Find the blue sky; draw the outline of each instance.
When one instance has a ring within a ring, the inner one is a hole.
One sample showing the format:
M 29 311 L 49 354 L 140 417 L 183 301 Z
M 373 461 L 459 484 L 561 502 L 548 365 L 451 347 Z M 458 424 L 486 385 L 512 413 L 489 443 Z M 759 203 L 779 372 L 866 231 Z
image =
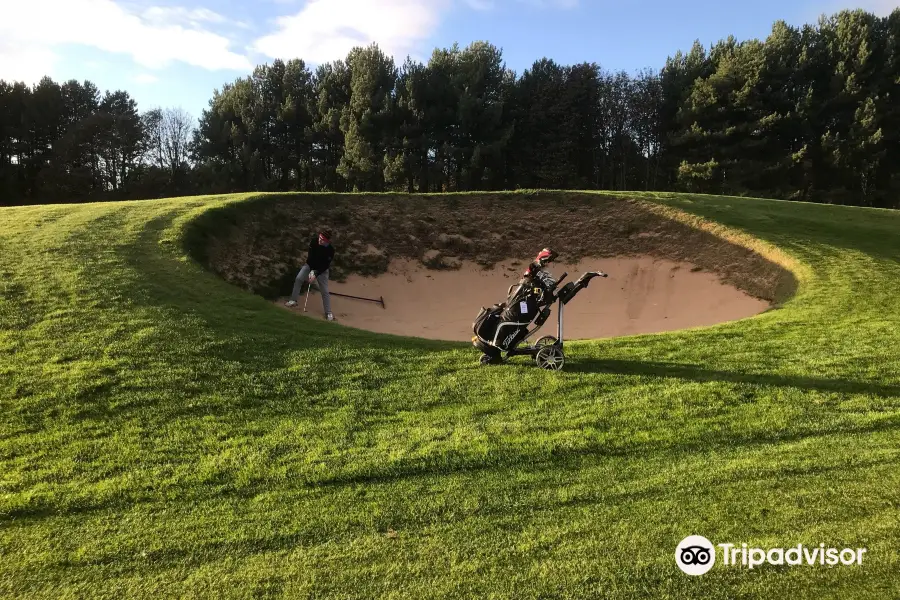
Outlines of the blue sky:
M 502 48 L 508 66 L 520 73 L 538 58 L 547 57 L 564 64 L 591 60 L 610 70 L 660 69 L 667 56 L 689 48 L 697 38 L 706 46 L 733 33 L 739 39 L 764 38 L 778 18 L 796 26 L 845 8 L 862 8 L 883 15 L 898 5 L 896 0 L 758 0 L 749 4 L 716 0 L 670 2 L 659 0 L 606 1 L 601 0 L 221 0 L 0 0 L 0 78 L 34 83 L 46 74 L 57 80 L 92 79 L 102 90 L 127 89 L 137 100 L 142 111 L 156 106 L 179 106 L 198 117 L 216 88 L 252 71 L 253 65 L 300 56 L 313 65 L 345 56 L 350 47 L 375 41 L 401 63 L 407 54 L 425 61 L 433 48 L 485 39 Z

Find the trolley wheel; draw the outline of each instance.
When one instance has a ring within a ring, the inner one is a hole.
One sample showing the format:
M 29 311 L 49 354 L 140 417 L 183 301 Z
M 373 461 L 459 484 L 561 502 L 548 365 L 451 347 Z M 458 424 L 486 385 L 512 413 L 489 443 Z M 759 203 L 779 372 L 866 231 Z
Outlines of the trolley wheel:
M 480 365 L 493 365 L 502 363 L 502 358 L 499 356 L 493 357 L 487 354 L 483 354 L 480 358 Z
M 535 362 L 540 368 L 550 370 L 562 370 L 565 360 L 562 349 L 554 345 L 546 345 L 538 351 L 535 357 Z
M 549 346 L 558 344 L 559 340 L 552 336 L 544 336 L 537 340 L 534 345 L 534 348 L 540 348 L 545 346 Z

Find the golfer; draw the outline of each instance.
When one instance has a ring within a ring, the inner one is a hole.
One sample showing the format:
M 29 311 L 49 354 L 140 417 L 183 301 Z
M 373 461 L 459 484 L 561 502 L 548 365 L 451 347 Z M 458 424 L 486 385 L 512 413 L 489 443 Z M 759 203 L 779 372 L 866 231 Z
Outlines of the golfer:
M 306 263 L 300 270 L 296 278 L 291 297 L 286 306 L 291 307 L 296 306 L 302 285 L 305 278 L 311 284 L 316 280 L 322 297 L 323 305 L 327 320 L 333 321 L 334 317 L 330 307 L 330 297 L 328 289 L 329 269 L 335 253 L 334 247 L 331 243 L 332 233 L 328 230 L 324 230 L 311 240 Z

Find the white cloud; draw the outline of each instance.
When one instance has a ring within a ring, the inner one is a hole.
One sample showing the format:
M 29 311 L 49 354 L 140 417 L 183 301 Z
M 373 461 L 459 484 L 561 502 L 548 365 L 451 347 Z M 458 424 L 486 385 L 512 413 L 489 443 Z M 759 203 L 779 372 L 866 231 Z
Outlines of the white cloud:
M 143 73 L 138 75 L 133 78 L 136 83 L 141 84 L 151 84 L 156 83 L 160 80 L 158 77 L 152 74 L 147 73 Z
M 572 9 L 579 6 L 579 0 L 513 0 L 505 3 L 505 6 L 513 8 L 518 4 L 526 4 L 539 9 Z M 498 7 L 500 0 L 463 0 L 464 3 L 474 10 L 483 11 L 493 10 Z
M 222 23 L 228 20 L 224 16 L 206 8 L 188 9 L 184 7 L 163 7 L 156 6 L 146 9 L 142 15 L 143 18 L 151 23 L 163 26 L 177 23 L 195 25 L 206 22 L 211 23 Z
M 35 84 L 45 75 L 52 73 L 57 59 L 56 55 L 49 49 L 38 44 L 19 43 L 4 35 L 0 35 L 0 78 L 9 81 L 23 81 L 29 84 Z
M 384 52 L 398 58 L 414 51 L 417 46 L 431 36 L 439 24 L 441 11 L 449 7 L 449 0 L 310 0 L 296 15 L 277 18 L 277 30 L 257 40 L 253 45 L 253 49 L 270 58 L 290 59 L 297 57 L 318 64 L 345 57 L 353 47 L 377 42 Z
M 206 8 L 188 9 L 184 7 L 166 7 L 154 6 L 144 11 L 141 16 L 148 22 L 162 26 L 178 24 L 200 29 L 207 24 L 212 24 L 223 27 L 234 27 L 242 29 L 251 29 L 252 25 L 248 22 L 233 19 Z
M 108 52 L 129 55 L 136 63 L 147 68 L 158 69 L 178 61 L 209 70 L 230 69 L 249 71 L 253 66 L 246 57 L 231 50 L 229 39 L 207 29 L 202 23 L 215 23 L 225 18 L 207 9 L 151 8 L 140 14 L 127 10 L 112 0 L 3 0 L 0 36 L 0 78 L 35 81 L 45 74 L 52 74 L 59 47 L 70 44 L 86 46 Z
M 444 13 L 454 7 L 464 6 L 479 11 L 487 11 L 495 8 L 499 0 L 308 0 L 296 14 L 277 18 L 275 30 L 254 42 L 251 48 L 267 57 L 284 59 L 301 58 L 311 63 L 318 64 L 345 57 L 353 47 L 377 43 L 383 51 L 398 60 L 415 54 L 437 29 Z M 574 8 L 580 0 L 516 0 L 510 4 L 527 3 L 540 8 Z M 270 0 L 279 4 L 291 0 Z

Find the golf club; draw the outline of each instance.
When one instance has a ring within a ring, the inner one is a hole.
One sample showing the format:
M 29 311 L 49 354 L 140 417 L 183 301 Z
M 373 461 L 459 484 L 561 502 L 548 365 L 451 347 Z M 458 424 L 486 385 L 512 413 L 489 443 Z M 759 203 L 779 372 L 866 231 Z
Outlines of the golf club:
M 307 312 L 307 307 L 309 296 L 312 286 L 313 285 L 309 285 L 307 286 L 307 290 L 306 299 L 304 305 L 304 312 Z

